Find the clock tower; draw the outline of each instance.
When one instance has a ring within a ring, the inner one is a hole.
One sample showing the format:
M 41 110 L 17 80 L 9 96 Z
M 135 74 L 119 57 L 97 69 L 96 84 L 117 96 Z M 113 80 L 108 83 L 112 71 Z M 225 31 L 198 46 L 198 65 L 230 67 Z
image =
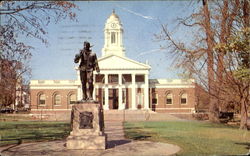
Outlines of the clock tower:
M 122 25 L 118 16 L 115 12 L 114 9 L 112 13 L 109 17 L 106 22 L 104 30 L 104 46 L 102 50 L 102 56 L 112 55 L 125 56 L 125 49 L 123 45 L 123 39 L 122 41 L 123 35 L 123 30 Z

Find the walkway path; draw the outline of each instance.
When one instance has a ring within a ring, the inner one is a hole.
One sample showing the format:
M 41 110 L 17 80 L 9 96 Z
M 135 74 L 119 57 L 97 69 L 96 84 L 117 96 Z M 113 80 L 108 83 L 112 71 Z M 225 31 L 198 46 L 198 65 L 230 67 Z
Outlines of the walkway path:
M 160 143 L 147 141 L 135 141 L 129 140 L 124 138 L 123 124 L 121 120 L 105 120 L 105 132 L 107 135 L 107 150 L 68 150 L 65 145 L 66 145 L 66 140 L 60 141 L 41 142 L 31 143 L 27 143 L 18 145 L 14 145 L 7 147 L 0 147 L 0 155 L 3 156 L 7 155 L 8 156 L 16 155 L 20 156 L 25 155 L 37 155 L 35 156 L 44 155 L 67 156 L 84 156 L 141 156 L 162 156 L 173 155 L 181 149 L 177 146 L 173 145 L 164 143 Z

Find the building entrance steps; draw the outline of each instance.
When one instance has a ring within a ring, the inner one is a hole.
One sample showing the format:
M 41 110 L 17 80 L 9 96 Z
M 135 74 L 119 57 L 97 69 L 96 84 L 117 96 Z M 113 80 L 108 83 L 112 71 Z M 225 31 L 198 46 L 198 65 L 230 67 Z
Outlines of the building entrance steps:
M 105 110 L 104 113 L 104 118 L 105 122 L 108 121 L 172 121 L 183 120 L 173 115 L 165 113 L 157 113 L 153 111 L 149 110 Z

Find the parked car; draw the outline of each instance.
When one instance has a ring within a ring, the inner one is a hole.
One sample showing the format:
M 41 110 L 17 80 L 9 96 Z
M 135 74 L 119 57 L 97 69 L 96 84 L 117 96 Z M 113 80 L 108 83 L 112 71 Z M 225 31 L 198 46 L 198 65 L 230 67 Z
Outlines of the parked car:
M 13 113 L 14 111 L 14 109 L 10 108 L 4 108 L 0 110 L 0 113 Z

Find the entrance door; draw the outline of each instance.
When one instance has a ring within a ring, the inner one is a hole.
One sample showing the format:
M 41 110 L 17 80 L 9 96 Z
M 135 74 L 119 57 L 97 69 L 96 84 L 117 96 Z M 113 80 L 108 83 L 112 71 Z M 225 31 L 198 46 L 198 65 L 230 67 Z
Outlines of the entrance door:
M 118 89 L 109 89 L 109 108 L 112 109 L 118 109 Z

